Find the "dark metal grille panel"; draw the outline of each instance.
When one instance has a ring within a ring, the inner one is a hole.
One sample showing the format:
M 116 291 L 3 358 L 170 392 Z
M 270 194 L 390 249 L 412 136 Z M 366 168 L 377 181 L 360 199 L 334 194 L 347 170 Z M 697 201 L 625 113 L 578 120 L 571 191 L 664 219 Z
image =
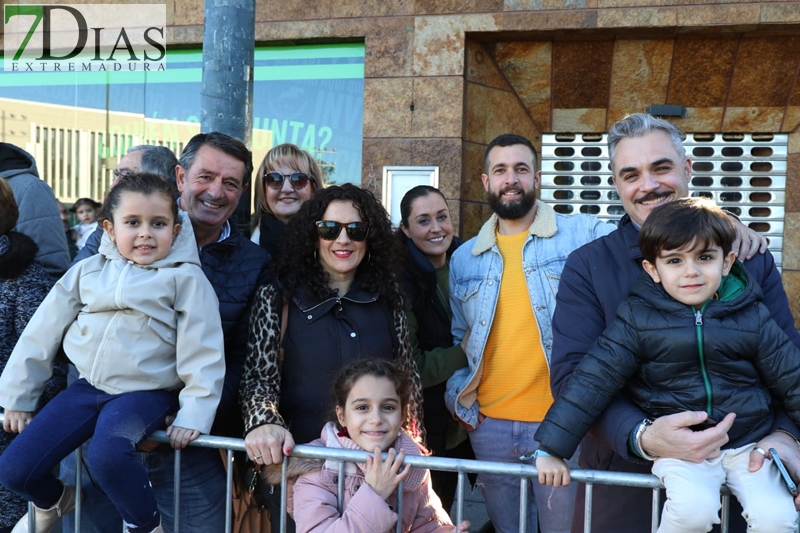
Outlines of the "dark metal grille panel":
M 692 161 L 693 170 L 690 191 L 692 195 L 712 198 L 723 208 L 736 214 L 743 223 L 766 236 L 779 269 L 782 262 L 788 134 L 745 134 L 689 133 L 684 144 L 687 155 Z M 585 213 L 594 215 L 601 219 L 616 222 L 625 214 L 611 178 L 605 134 L 543 134 L 542 139 L 542 174 L 541 199 L 555 206 L 556 211 L 563 213 Z

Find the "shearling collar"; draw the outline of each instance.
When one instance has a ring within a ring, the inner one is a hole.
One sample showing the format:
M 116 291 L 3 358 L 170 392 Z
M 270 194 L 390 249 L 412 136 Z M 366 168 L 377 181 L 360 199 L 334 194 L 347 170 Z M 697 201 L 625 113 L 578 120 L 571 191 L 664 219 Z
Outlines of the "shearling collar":
M 555 210 L 549 205 L 537 199 L 535 203 L 536 209 L 536 213 L 535 218 L 529 229 L 529 234 L 543 238 L 549 238 L 554 236 L 558 230 Z M 471 252 L 473 256 L 478 256 L 491 249 L 496 243 L 496 230 L 499 219 L 496 214 L 493 214 L 482 227 L 473 245 Z

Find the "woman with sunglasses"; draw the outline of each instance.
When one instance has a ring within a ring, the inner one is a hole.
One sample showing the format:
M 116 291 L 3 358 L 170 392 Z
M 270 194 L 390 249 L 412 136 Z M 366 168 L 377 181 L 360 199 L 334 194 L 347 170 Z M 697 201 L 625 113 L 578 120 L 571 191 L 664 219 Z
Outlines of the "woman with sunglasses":
M 414 417 L 414 426 L 420 431 L 421 389 L 408 337 L 408 330 L 401 292 L 394 273 L 398 259 L 398 245 L 387 213 L 372 193 L 349 184 L 324 188 L 303 205 L 297 215 L 288 224 L 282 240 L 282 251 L 275 267 L 276 281 L 259 289 L 253 306 L 247 359 L 240 387 L 240 400 L 246 428 L 245 446 L 249 457 L 259 465 L 279 464 L 296 443 L 306 443 L 315 439 L 328 418 L 329 391 L 338 372 L 354 361 L 366 358 L 394 359 L 417 380 L 407 417 Z
M 396 235 L 405 253 L 401 263 L 402 272 L 400 276 L 406 299 L 406 312 L 410 326 L 411 340 L 424 391 L 424 414 L 426 425 L 428 446 L 435 455 L 468 459 L 475 459 L 464 427 L 454 420 L 445 406 L 444 397 L 447 381 L 455 371 L 468 365 L 462 345 L 467 345 L 468 332 L 460 345 L 454 345 L 450 328 L 452 313 L 449 301 L 449 257 L 464 242 L 452 234 L 454 230 L 446 199 L 439 189 L 424 184 L 411 188 L 400 201 L 401 223 Z M 432 486 L 441 499 L 445 509 L 449 511 L 454 500 L 458 476 L 456 472 L 431 471 Z
M 266 249 L 276 261 L 280 253 L 280 240 L 287 223 L 314 194 L 324 187 L 323 176 L 320 165 L 309 153 L 290 143 L 274 146 L 266 155 L 257 172 L 255 180 L 256 208 L 252 223 L 251 240 Z

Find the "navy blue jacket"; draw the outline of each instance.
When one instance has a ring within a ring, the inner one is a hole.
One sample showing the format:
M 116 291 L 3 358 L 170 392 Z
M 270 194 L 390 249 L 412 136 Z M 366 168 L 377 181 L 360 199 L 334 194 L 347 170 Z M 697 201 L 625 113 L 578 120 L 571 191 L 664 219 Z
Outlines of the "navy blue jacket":
M 220 435 L 239 437 L 243 432 L 244 427 L 238 405 L 238 391 L 246 357 L 251 307 L 256 290 L 269 280 L 268 267 L 271 261 L 269 253 L 242 235 L 235 224 L 230 223 L 231 234 L 227 239 L 203 246 L 199 252 L 202 269 L 213 286 L 219 301 L 219 309 L 224 336 L 226 368 L 223 392 L 212 433 Z
M 563 270 L 557 295 L 557 303 L 553 319 L 553 347 L 550 371 L 553 393 L 556 398 L 583 357 L 614 319 L 619 305 L 623 302 L 642 271 L 641 264 L 643 257 L 638 246 L 638 230 L 627 215 L 621 221 L 617 230 L 578 249 L 569 256 Z M 647 415 L 628 399 L 618 396 L 604 412 L 581 443 L 580 468 L 649 473 L 650 465 L 631 455 L 628 449 L 630 430 Z M 651 495 L 647 490 L 608 486 L 594 493 L 593 530 L 620 533 L 646 531 L 650 525 Z M 767 251 L 744 263 L 745 268 L 762 287 L 765 303 L 775 321 L 796 346 L 800 347 L 800 337 L 794 327 L 794 322 L 773 256 Z M 797 435 L 797 428 L 782 411 L 776 417 L 774 427 L 786 428 Z M 576 515 L 582 515 L 582 504 L 577 504 Z

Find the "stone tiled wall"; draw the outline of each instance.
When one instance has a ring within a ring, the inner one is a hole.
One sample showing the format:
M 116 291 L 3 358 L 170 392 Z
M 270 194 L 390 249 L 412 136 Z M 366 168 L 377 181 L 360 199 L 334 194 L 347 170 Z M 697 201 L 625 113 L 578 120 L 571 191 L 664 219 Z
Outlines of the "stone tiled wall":
M 540 132 L 602 132 L 627 112 L 642 111 L 649 104 L 677 103 L 689 108 L 689 116 L 675 122 L 688 131 L 759 131 L 791 133 L 783 275 L 796 317 L 800 315 L 800 158 L 800 1 L 698 0 L 330 0 L 321 2 L 256 0 L 256 39 L 263 44 L 362 40 L 366 43 L 363 164 L 362 183 L 380 192 L 383 165 L 439 165 L 441 187 L 449 200 L 463 237 L 472 236 L 488 215 L 479 178 L 483 147 L 494 135 L 512 130 L 538 141 Z M 202 43 L 203 0 L 167 0 L 170 43 Z

